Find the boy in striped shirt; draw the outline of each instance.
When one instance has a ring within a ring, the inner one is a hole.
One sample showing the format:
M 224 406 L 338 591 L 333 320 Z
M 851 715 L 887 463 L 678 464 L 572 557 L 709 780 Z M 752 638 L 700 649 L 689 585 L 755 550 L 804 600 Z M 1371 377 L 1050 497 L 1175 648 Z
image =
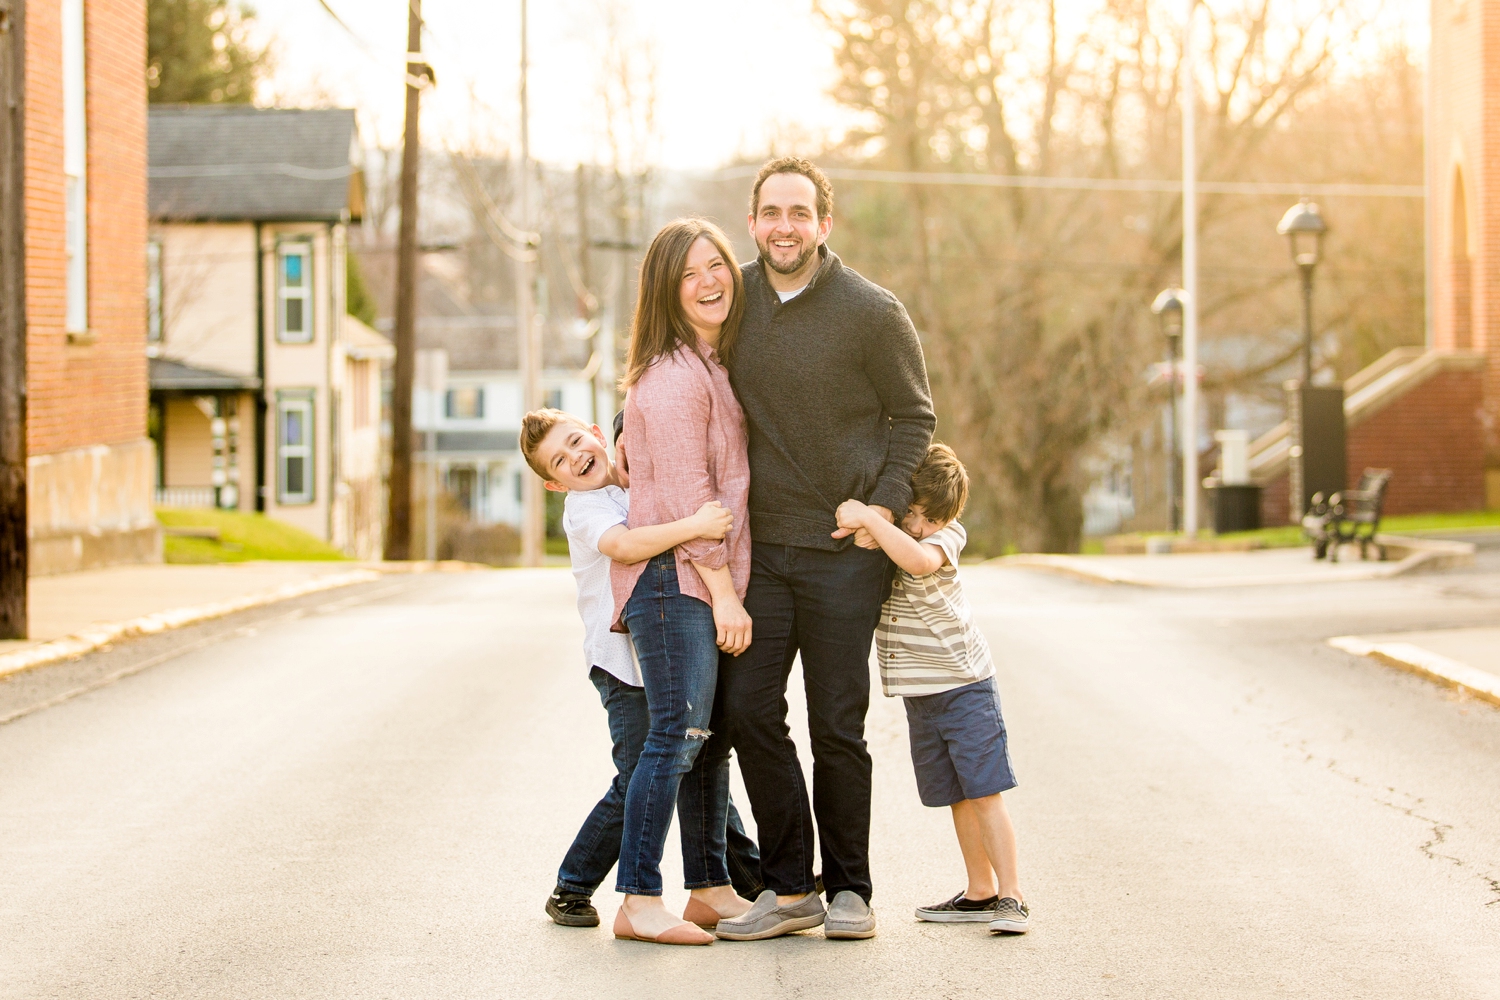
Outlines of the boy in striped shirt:
M 912 502 L 898 527 L 852 498 L 839 506 L 836 518 L 841 529 L 866 529 L 899 569 L 883 608 L 875 639 L 884 694 L 903 697 L 909 724 L 911 751 L 921 801 L 929 807 L 950 806 L 968 877 L 967 889 L 942 903 L 916 909 L 918 919 L 939 922 L 986 922 L 995 933 L 1026 933 L 1030 914 L 1018 887 L 1016 837 L 1001 794 L 1017 785 L 1010 759 L 989 646 L 974 623 L 958 579 L 958 560 L 967 536 L 957 519 L 967 500 L 969 477 L 954 451 L 945 445 L 933 443 L 912 478 Z

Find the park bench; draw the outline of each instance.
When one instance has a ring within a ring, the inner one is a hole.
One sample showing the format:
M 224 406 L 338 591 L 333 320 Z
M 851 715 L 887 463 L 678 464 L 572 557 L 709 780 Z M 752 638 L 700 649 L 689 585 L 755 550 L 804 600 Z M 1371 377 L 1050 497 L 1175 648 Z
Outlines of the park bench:
M 1303 530 L 1313 542 L 1315 558 L 1337 562 L 1339 546 L 1358 542 L 1362 560 L 1367 559 L 1369 546 L 1377 548 L 1380 561 L 1386 560 L 1386 548 L 1374 538 L 1379 528 L 1385 495 L 1392 473 L 1386 469 L 1365 469 L 1356 489 L 1338 492 L 1327 498 L 1321 493 L 1313 494 L 1311 511 L 1302 520 Z

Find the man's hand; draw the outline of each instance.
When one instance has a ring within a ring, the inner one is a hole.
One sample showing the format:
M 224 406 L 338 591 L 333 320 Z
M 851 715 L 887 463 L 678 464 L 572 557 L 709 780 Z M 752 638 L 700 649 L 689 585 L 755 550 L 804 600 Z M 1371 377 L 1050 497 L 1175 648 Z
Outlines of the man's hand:
M 880 547 L 868 530 L 855 524 L 846 524 L 845 518 L 846 508 L 853 512 L 852 504 L 858 504 L 860 520 L 868 516 L 877 516 L 890 523 L 895 523 L 892 511 L 882 506 L 860 504 L 856 501 L 851 500 L 841 504 L 836 515 L 840 528 L 832 533 L 833 538 L 843 538 L 853 534 L 855 546 L 871 550 L 879 549 Z
M 628 459 L 623 438 L 616 442 L 615 448 L 616 454 L 616 468 L 621 488 L 629 488 L 629 476 Z
M 752 620 L 736 596 L 731 596 L 714 601 L 713 612 L 716 628 L 716 644 L 721 650 L 737 657 L 746 650 L 751 642 Z
M 707 501 L 693 515 L 694 526 L 698 528 L 698 537 L 711 540 L 721 540 L 733 529 L 733 513 L 717 501 Z

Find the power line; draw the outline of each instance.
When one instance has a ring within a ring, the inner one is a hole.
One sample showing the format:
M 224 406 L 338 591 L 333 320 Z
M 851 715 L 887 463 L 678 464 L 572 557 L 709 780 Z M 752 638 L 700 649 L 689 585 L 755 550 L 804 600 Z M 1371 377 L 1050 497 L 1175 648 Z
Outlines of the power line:
M 1182 182 L 1177 180 L 1050 177 L 964 173 L 895 171 L 833 167 L 822 170 L 830 179 L 879 183 L 1052 190 L 1182 194 Z M 1196 186 L 1201 193 L 1240 195 L 1265 195 L 1424 198 L 1427 191 L 1420 185 L 1272 182 L 1200 182 Z M 754 177 L 760 169 L 757 165 L 727 168 L 714 172 L 715 180 L 732 180 Z

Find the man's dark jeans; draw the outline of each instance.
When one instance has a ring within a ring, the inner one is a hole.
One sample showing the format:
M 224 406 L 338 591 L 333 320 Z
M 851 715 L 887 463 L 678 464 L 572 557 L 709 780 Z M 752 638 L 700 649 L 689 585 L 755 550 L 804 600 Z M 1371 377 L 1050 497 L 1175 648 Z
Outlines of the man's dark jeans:
M 617 773 L 606 793 L 590 813 L 568 851 L 558 872 L 558 889 L 592 895 L 614 867 L 619 857 L 625 793 L 649 731 L 649 714 L 643 688 L 627 684 L 596 666 L 588 674 L 607 713 Z M 763 889 L 757 846 L 747 835 L 732 801 L 728 807 L 726 859 L 733 886 L 740 895 L 753 900 Z
M 741 656 L 720 658 L 719 704 L 736 750 L 757 825 L 763 875 L 768 888 L 787 895 L 814 891 L 813 818 L 816 814 L 825 889 L 830 900 L 841 890 L 851 890 L 868 901 L 872 892 L 868 855 L 872 763 L 863 736 L 870 689 L 869 651 L 887 587 L 889 560 L 883 553 L 850 546 L 838 552 L 754 542 L 752 572 L 745 606 L 753 621 L 753 645 Z M 813 809 L 809 808 L 803 773 L 786 721 L 788 709 L 785 693 L 791 666 L 801 654 L 813 756 Z

